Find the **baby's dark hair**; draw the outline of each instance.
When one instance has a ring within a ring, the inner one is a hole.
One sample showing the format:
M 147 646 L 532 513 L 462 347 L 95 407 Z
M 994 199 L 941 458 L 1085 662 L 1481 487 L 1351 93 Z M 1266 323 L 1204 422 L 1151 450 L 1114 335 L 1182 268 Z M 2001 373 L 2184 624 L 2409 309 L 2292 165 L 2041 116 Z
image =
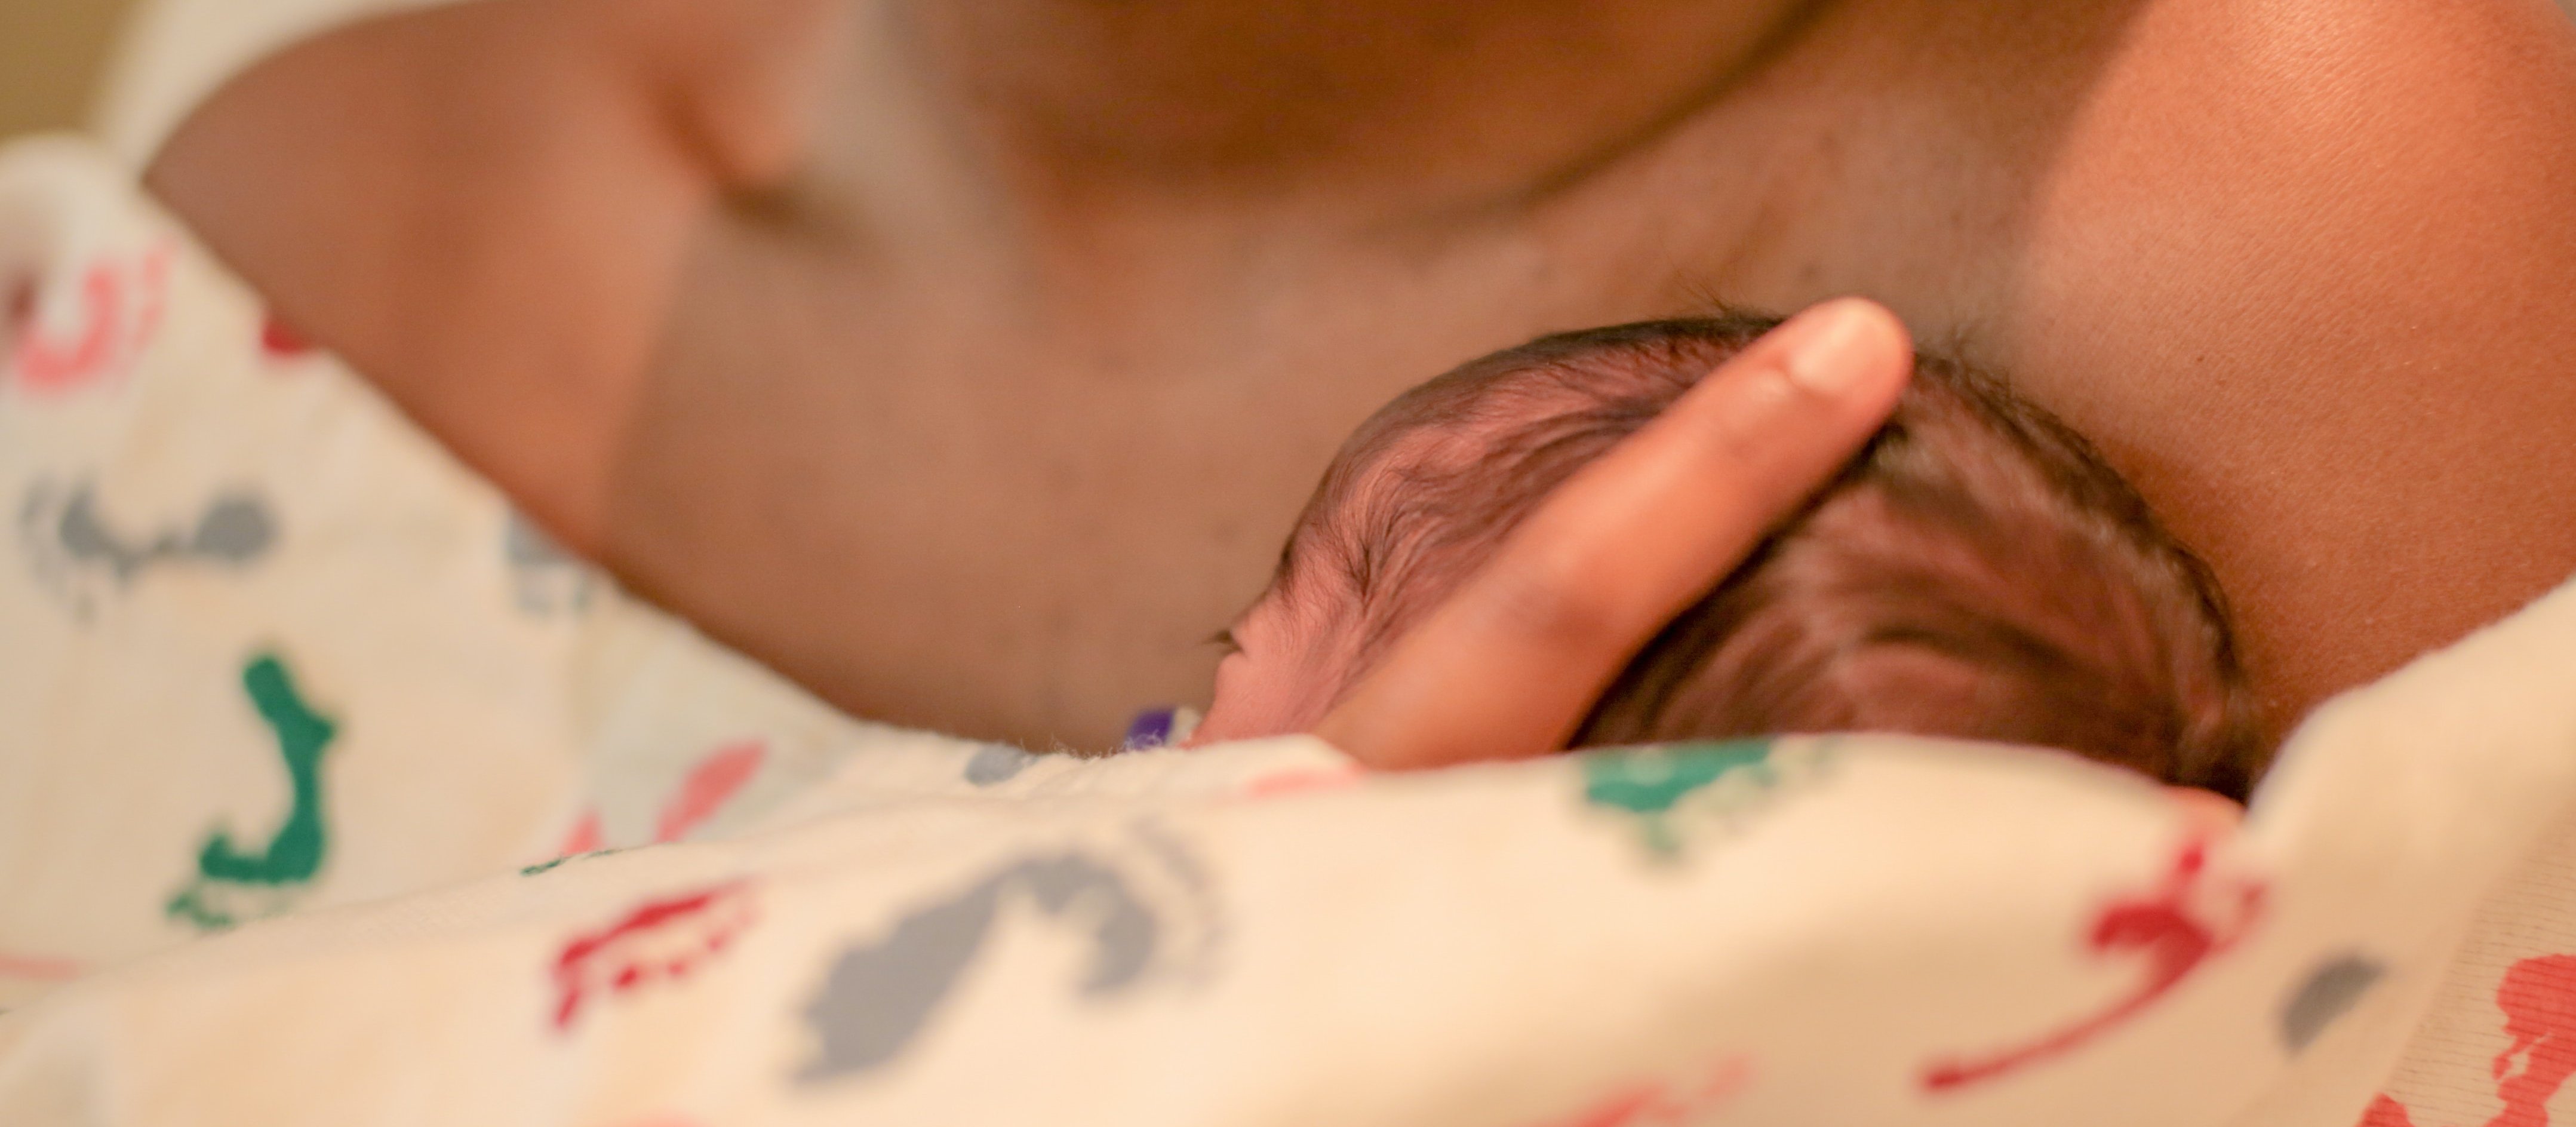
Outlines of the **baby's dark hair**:
M 1580 726 L 1574 747 L 1787 732 L 1896 731 L 2056 747 L 2242 799 L 2261 759 L 2253 713 L 2220 594 L 2206 567 L 2162 529 L 2140 497 L 2079 435 L 1987 374 L 1927 353 L 1892 418 L 1830 486 L 1628 663 Z M 1285 547 L 1274 586 L 1282 595 L 1330 575 L 1356 593 L 1361 624 L 1353 677 L 1474 570 L 1556 485 L 1659 414 L 1699 379 L 1779 322 L 1736 315 L 1640 323 L 1554 335 L 1474 361 L 1407 392 L 1363 424 L 1342 449 Z

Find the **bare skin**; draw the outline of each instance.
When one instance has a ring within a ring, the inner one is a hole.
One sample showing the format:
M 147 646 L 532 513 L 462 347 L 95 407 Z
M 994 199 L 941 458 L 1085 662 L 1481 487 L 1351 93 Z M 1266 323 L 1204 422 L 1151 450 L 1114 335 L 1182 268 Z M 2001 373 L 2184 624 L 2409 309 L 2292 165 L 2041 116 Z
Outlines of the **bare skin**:
M 1655 632 L 1741 562 L 1763 536 L 1840 467 L 1888 416 L 1912 371 L 1910 342 L 1891 314 L 1866 301 L 1844 299 L 1812 308 L 1722 365 L 1655 420 L 1555 490 L 1476 572 L 1355 681 L 1349 676 L 1352 616 L 1309 601 L 1265 597 L 1230 629 L 1238 648 L 1221 662 L 1208 714 L 1190 738 L 1199 743 L 1313 730 L 1371 767 L 1405 769 L 1541 755 L 1563 747 L 1617 672 Z
M 1681 312 L 1703 294 L 1783 310 L 1846 291 L 1882 299 L 1918 333 L 2023 376 L 2030 396 L 2093 436 L 2228 587 L 2275 721 L 2498 616 L 2576 569 L 2576 319 L 2576 32 L 2543 0 L 1853 0 L 1807 4 L 1558 3 L 1322 5 L 610 0 L 495 0 L 374 21 L 290 49 L 227 86 L 172 138 L 150 184 L 307 334 L 337 348 L 462 455 L 645 592 L 859 713 L 988 735 L 1098 745 L 1136 704 L 1201 697 L 1215 654 L 1191 644 L 1260 590 L 1273 546 L 1340 436 L 1386 396 L 1462 358 L 1547 331 Z

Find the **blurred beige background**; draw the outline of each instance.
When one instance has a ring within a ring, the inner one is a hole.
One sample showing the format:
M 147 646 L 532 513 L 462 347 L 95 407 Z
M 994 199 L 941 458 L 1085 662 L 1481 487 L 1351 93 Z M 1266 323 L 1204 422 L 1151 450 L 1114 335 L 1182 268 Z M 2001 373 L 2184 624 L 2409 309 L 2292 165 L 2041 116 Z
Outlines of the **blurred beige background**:
M 70 126 L 82 123 L 92 101 L 100 68 L 118 22 L 134 0 L 0 0 L 0 138 L 35 129 Z M 2576 14 L 2576 0 L 2557 0 L 2562 7 Z
M 88 109 L 100 67 L 115 27 L 132 0 L 0 0 L 0 137 L 36 129 L 79 125 Z

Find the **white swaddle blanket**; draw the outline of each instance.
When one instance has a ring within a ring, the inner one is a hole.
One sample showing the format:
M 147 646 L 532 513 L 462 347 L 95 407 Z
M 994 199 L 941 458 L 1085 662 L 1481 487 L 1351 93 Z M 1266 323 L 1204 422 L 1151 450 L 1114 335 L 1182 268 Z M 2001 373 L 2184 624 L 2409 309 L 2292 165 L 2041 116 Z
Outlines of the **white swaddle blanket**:
M 2133 777 L 2052 753 L 1887 737 L 1754 741 L 1369 779 L 1308 738 L 1075 762 L 847 720 L 563 559 L 331 357 L 306 350 L 96 151 L 60 140 L 0 152 L 0 277 L 31 277 L 33 302 L 0 361 L 0 495 L 11 517 L 0 591 L 0 1116 L 6 1124 L 398 1121 L 641 1124 L 1097 1122 L 1107 1124 L 2353 1124 L 2543 1123 L 2570 1066 L 2568 933 L 2526 925 L 2532 903 L 2564 904 L 2562 868 L 2530 867 L 2478 910 L 2576 795 L 2576 590 L 2562 593 L 2317 715 L 2237 830 Z M 2428 1004 L 2440 1003 L 2386 1097 L 2377 1094 Z

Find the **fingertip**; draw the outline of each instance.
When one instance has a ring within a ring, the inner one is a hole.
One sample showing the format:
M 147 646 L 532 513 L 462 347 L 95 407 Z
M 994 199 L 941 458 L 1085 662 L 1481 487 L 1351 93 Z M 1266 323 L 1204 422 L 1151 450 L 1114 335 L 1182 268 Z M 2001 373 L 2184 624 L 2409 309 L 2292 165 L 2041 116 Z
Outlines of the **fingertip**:
M 1862 297 L 1841 297 L 1811 306 L 1774 331 L 1781 347 L 1781 368 L 1791 383 L 1811 393 L 1835 399 L 1865 398 L 1876 392 L 1892 397 L 1912 373 L 1912 343 L 1902 321 L 1880 304 Z

